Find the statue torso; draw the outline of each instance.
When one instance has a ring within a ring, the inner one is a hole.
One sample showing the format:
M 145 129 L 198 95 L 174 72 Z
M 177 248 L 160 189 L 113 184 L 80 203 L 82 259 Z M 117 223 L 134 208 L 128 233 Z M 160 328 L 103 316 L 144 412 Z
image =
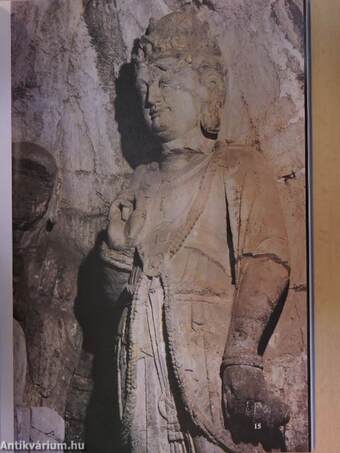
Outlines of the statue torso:
M 189 165 L 177 172 L 165 172 L 154 167 L 145 179 L 148 187 L 144 188 L 139 192 L 139 196 L 143 198 L 143 203 L 146 215 L 144 224 L 136 240 L 137 249 L 142 259 L 145 273 L 151 275 L 157 275 L 164 263 L 178 293 L 191 293 L 197 291 L 216 296 L 232 296 L 233 290 L 230 260 L 230 252 L 228 244 L 227 210 L 222 171 L 213 168 L 212 156 L 201 156 Z

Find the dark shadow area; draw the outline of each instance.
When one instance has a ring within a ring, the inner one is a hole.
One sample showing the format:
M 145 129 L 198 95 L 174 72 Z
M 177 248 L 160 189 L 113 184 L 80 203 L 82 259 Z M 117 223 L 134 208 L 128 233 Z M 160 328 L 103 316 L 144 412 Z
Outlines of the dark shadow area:
M 227 217 L 226 221 L 227 225 L 227 240 L 229 252 L 229 257 L 231 273 L 232 281 L 231 280 L 232 285 L 236 285 L 236 262 L 234 246 L 233 238 L 230 221 L 229 209 L 228 202 L 227 204 Z
M 259 355 L 263 355 L 265 351 L 269 341 L 276 327 L 279 320 L 285 304 L 287 298 L 289 286 L 289 282 L 288 282 L 272 314 L 259 342 L 258 351 Z
M 103 240 L 104 232 L 100 232 L 95 245 L 81 265 L 78 277 L 78 291 L 74 309 L 78 321 L 82 327 L 83 335 L 83 349 L 94 356 L 92 372 L 92 377 L 94 385 L 87 410 L 85 425 L 85 444 L 87 453 L 106 453 L 119 452 L 118 446 L 120 434 L 116 386 L 117 386 L 114 348 L 117 334 L 118 323 L 121 315 L 121 308 L 124 303 L 124 293 L 120 294 L 125 283 L 125 275 L 120 272 L 120 276 L 110 269 L 117 278 L 114 287 L 114 293 L 106 290 L 108 286 L 107 275 L 104 264 L 100 256 L 100 244 Z
M 127 63 L 121 66 L 119 76 L 116 81 L 115 116 L 121 137 L 121 146 L 124 157 L 133 168 L 140 164 L 144 164 L 159 160 L 161 148 L 161 141 L 151 132 L 144 119 L 142 101 L 136 86 L 136 75 L 133 63 Z

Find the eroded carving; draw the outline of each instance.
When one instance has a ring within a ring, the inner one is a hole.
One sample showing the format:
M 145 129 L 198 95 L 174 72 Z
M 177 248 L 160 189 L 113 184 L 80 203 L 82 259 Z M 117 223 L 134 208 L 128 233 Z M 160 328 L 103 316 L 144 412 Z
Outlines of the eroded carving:
M 67 395 L 65 390 L 68 386 L 78 360 L 81 348 L 81 333 L 73 311 L 80 254 L 65 237 L 58 224 L 57 202 L 59 185 L 56 162 L 52 155 L 45 149 L 33 143 L 20 142 L 13 145 L 13 243 L 14 269 L 14 316 L 22 327 L 27 350 L 27 365 L 21 376 L 24 396 L 17 404 L 21 406 L 36 407 L 36 411 L 48 409 L 59 414 L 59 418 L 64 416 Z M 15 368 L 19 368 L 23 359 L 22 353 L 15 355 Z
M 286 232 L 275 181 L 268 166 L 260 152 L 247 146 L 217 141 L 225 95 L 224 70 L 220 60 L 221 52 L 206 23 L 199 21 L 193 8 L 188 7 L 152 22 L 134 52 L 137 81 L 148 126 L 163 144 L 160 161 L 137 167 L 129 187 L 111 205 L 106 239 L 100 249 L 105 265 L 106 282 L 115 281 L 112 275 L 120 272 L 129 273 L 129 280 L 120 302 L 121 318 L 116 339 L 115 358 L 117 365 L 117 397 L 122 427 L 121 444 L 133 452 L 179 452 L 262 451 L 259 432 L 276 431 L 290 420 L 288 407 L 271 392 L 264 378 L 261 341 L 272 315 L 285 294 L 289 278 L 289 263 Z

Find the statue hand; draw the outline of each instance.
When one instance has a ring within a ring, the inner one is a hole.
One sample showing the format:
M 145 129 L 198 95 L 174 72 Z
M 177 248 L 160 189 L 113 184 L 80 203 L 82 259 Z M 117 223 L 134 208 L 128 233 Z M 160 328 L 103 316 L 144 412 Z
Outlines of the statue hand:
M 243 365 L 226 366 L 223 371 L 222 379 L 223 383 L 223 395 L 225 415 L 227 420 L 232 423 L 240 424 L 254 430 L 269 429 L 278 428 L 288 423 L 290 418 L 288 406 L 275 396 L 268 390 L 262 369 L 253 366 Z
M 107 232 L 108 243 L 111 248 L 116 249 L 120 249 L 125 248 L 129 246 L 128 241 L 128 237 L 126 233 L 126 223 L 130 216 L 133 210 L 133 199 L 128 196 L 120 197 L 113 202 L 110 208 L 109 215 L 109 223 L 108 227 Z
M 133 194 L 128 194 L 129 196 L 120 197 L 111 205 L 109 217 L 110 222 L 108 229 L 108 239 L 110 247 L 119 249 L 128 247 L 132 247 L 144 225 L 146 216 L 146 201 L 143 193 L 141 191 L 136 198 Z

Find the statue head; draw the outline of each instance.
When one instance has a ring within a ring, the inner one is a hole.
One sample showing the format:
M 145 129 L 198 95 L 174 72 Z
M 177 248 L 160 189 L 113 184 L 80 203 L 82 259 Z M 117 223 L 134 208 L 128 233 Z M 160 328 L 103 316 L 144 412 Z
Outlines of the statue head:
M 217 138 L 220 126 L 221 113 L 225 100 L 225 91 L 224 74 L 221 58 L 221 51 L 215 39 L 211 36 L 208 24 L 198 19 L 193 7 L 186 7 L 178 11 L 167 15 L 157 21 L 151 20 L 145 35 L 140 39 L 133 55 L 137 70 L 137 84 L 142 97 L 146 120 L 150 127 L 165 143 L 182 137 L 196 128 L 203 134 L 210 138 Z
M 45 149 L 34 143 L 26 142 L 13 143 L 12 150 L 13 194 L 13 243 L 15 259 L 19 259 L 19 256 L 25 253 L 28 248 L 32 249 L 38 246 L 41 238 L 41 234 L 52 230 L 55 220 L 57 206 L 56 202 L 58 185 L 57 180 L 57 168 L 55 160 L 51 154 Z M 15 272 L 19 265 L 19 260 L 15 265 Z
M 36 144 L 27 142 L 13 143 L 12 152 L 13 184 L 13 229 L 25 231 L 33 229 L 51 208 L 50 204 L 57 176 L 57 167 L 54 157 L 45 149 Z M 51 212 L 49 212 L 49 217 L 51 216 Z

